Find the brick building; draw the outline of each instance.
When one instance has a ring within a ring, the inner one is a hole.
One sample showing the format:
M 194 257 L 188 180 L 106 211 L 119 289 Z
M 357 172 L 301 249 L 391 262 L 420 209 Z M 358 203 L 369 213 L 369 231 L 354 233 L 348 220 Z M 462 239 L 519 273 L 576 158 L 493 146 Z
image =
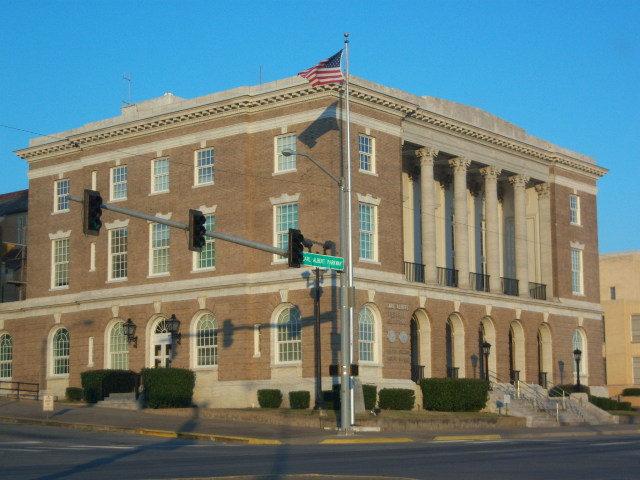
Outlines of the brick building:
M 184 223 L 191 207 L 208 215 L 208 229 L 283 248 L 288 228 L 297 228 L 318 244 L 339 239 L 337 184 L 304 157 L 281 155 L 284 148 L 305 152 L 338 176 L 344 161 L 343 89 L 338 85 L 314 87 L 297 77 L 252 87 L 243 87 L 189 100 L 170 95 L 124 107 L 120 116 L 31 141 L 30 146 L 16 153 L 29 163 L 30 271 L 27 301 L 0 305 L 0 334 L 12 339 L 12 379 L 39 382 L 43 391 L 62 396 L 67 386 L 79 386 L 81 371 L 99 368 L 130 368 L 171 365 L 196 370 L 196 402 L 209 406 L 252 406 L 259 388 L 280 388 L 284 391 L 314 389 L 314 275 L 310 268 L 291 269 L 281 257 L 220 240 L 210 241 L 201 254 L 187 250 L 187 232 L 106 210 L 99 237 L 83 235 L 81 205 L 68 199 L 88 188 L 102 192 L 105 203 Z M 351 87 L 352 200 L 355 292 L 354 349 L 362 381 L 384 387 L 410 387 L 419 377 L 477 377 L 486 374 L 480 344 L 491 343 L 487 367 L 493 377 L 539 383 L 569 381 L 573 349 L 582 348 L 581 380 L 585 384 L 603 384 L 603 327 L 599 301 L 596 182 L 605 172 L 594 160 L 528 135 L 524 130 L 478 109 L 430 97 L 420 97 L 353 77 Z M 321 344 L 324 389 L 337 379 L 329 376 L 328 365 L 338 363 L 340 340 L 338 273 L 322 271 Z M 137 326 L 137 343 L 127 341 L 122 324 L 129 319 Z M 180 320 L 180 338 L 170 333 L 167 321 L 173 316 Z

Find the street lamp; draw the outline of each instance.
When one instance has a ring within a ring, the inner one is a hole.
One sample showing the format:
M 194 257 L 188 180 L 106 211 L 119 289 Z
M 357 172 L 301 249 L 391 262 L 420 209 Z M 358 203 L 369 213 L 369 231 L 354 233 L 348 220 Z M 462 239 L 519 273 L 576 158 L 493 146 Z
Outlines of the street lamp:
M 573 354 L 576 366 L 577 381 L 576 386 L 577 392 L 581 392 L 580 375 L 580 365 L 581 357 L 582 353 L 580 349 L 574 349 Z
M 167 329 L 171 334 L 172 339 L 176 339 L 176 343 L 179 344 L 181 343 L 181 333 L 178 332 L 181 323 L 176 317 L 173 313 L 170 318 L 166 320 Z
M 352 295 L 353 286 L 352 234 L 350 183 L 350 177 L 348 165 L 346 176 L 338 177 L 332 173 L 311 156 L 305 153 L 286 148 L 280 152 L 285 156 L 299 155 L 308 159 L 335 182 L 340 189 L 339 225 L 340 229 L 340 244 L 341 254 L 345 261 L 344 271 L 341 275 L 341 348 L 341 407 L 340 428 L 345 432 L 350 431 L 353 423 L 353 403 L 350 373 L 352 336 L 353 306 L 349 300 Z
M 133 343 L 135 348 L 137 348 L 137 337 L 135 334 L 137 326 L 131 321 L 130 317 L 125 323 L 124 321 L 122 328 L 123 328 L 123 332 L 126 338 L 128 343 Z
M 484 358 L 484 364 L 485 378 L 488 383 L 489 381 L 488 359 L 490 353 L 491 345 L 491 344 L 486 341 L 482 343 L 482 351 Z

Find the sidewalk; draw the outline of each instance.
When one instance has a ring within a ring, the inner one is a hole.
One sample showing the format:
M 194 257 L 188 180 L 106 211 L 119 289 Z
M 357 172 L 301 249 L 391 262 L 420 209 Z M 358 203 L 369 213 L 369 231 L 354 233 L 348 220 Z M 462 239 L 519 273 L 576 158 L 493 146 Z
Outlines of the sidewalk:
M 334 428 L 329 429 L 316 428 L 269 423 L 246 422 L 221 418 L 205 418 L 204 411 L 189 409 L 181 412 L 156 410 L 152 411 L 139 410 L 135 411 L 101 407 L 83 404 L 56 403 L 53 412 L 43 412 L 43 402 L 0 398 L 0 422 L 32 424 L 179 438 L 197 439 L 230 443 L 264 445 L 337 443 L 376 443 L 475 440 L 489 440 L 511 438 L 530 438 L 548 436 L 595 436 L 615 434 L 640 434 L 640 425 L 634 424 L 591 426 L 573 426 L 538 429 L 527 428 L 487 429 L 406 430 L 399 423 L 397 428 L 382 432 L 376 431 L 356 431 L 347 435 Z M 280 422 L 287 420 L 281 416 Z

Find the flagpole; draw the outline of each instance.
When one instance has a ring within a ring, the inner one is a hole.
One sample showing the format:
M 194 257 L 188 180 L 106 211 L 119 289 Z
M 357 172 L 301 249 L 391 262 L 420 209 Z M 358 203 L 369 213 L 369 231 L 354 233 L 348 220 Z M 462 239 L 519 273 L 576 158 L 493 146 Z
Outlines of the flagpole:
M 341 413 L 343 430 L 350 431 L 352 426 L 355 422 L 355 408 L 353 394 L 353 380 L 350 373 L 350 367 L 353 363 L 353 320 L 354 316 L 353 305 L 355 295 L 353 281 L 353 248 L 351 174 L 350 96 L 349 65 L 349 34 L 345 32 L 345 46 L 344 50 L 345 56 L 345 118 L 346 126 L 345 130 L 346 160 L 344 167 L 345 171 L 343 176 L 345 183 L 343 191 L 344 199 L 342 206 L 345 211 L 346 222 L 345 243 L 346 251 L 342 252 L 345 257 L 346 274 L 343 304 L 346 306 L 343 318 L 342 328 L 343 332 L 342 339 L 343 368 L 342 383 L 342 402 Z

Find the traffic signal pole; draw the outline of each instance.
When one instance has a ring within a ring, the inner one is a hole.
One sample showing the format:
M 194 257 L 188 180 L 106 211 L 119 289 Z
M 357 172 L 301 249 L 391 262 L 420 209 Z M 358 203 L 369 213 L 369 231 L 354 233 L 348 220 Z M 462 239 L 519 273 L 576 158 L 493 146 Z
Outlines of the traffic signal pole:
M 288 251 L 284 249 L 246 239 L 225 234 L 220 232 L 206 231 L 205 235 L 217 239 L 241 245 L 247 247 L 286 257 L 288 256 Z M 187 231 L 189 230 L 189 224 L 174 221 L 138 212 L 107 204 L 102 204 L 100 207 L 104 210 L 120 213 L 137 218 L 165 225 Z M 70 195 L 68 198 L 73 201 L 83 203 L 83 198 Z

